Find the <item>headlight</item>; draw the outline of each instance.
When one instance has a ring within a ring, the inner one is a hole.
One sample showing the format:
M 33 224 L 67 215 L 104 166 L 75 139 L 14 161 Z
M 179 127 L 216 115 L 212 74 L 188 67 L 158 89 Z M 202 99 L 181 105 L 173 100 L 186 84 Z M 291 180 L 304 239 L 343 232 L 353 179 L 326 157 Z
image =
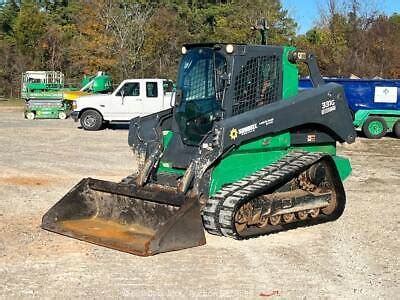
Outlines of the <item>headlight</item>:
M 234 51 L 234 46 L 232 44 L 228 44 L 227 46 L 226 44 L 226 51 L 228 54 L 232 54 Z
M 72 108 L 73 110 L 77 109 L 77 103 L 78 102 L 74 101 L 72 103 Z
M 181 51 L 184 56 L 187 52 L 187 49 L 184 45 L 181 50 Z

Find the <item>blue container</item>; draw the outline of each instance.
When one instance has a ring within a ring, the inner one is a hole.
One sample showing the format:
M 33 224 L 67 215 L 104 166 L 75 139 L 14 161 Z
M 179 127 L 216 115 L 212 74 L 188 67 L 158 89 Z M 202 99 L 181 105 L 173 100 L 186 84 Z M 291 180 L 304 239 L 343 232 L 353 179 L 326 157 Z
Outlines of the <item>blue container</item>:
M 344 87 L 345 94 L 350 108 L 354 113 L 360 110 L 400 110 L 400 80 L 388 80 L 384 79 L 380 80 L 370 79 L 372 80 L 364 79 L 351 79 L 329 78 L 324 78 L 325 82 L 332 82 L 340 84 Z M 299 89 L 305 89 L 313 87 L 310 79 L 299 79 Z

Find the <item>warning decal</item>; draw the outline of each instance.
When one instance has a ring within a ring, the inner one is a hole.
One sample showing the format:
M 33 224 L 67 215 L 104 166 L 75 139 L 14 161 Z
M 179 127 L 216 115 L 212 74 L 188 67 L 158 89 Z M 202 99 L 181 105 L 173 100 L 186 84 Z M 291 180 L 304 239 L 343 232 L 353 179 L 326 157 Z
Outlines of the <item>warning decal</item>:
M 375 89 L 374 102 L 379 103 L 397 103 L 397 87 L 375 87 Z

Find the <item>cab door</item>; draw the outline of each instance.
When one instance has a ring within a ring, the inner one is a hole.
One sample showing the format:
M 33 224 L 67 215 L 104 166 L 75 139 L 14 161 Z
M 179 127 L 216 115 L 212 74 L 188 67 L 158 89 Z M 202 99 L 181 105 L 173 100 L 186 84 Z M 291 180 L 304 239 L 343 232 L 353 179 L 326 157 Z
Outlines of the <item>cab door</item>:
M 137 116 L 141 116 L 143 112 L 143 88 L 141 82 L 137 81 L 131 81 L 125 83 L 117 92 L 115 95 L 113 108 L 114 112 L 113 120 L 125 121 Z
M 145 82 L 145 95 L 143 103 L 143 115 L 147 115 L 161 111 L 163 108 L 164 95 L 163 90 L 162 81 L 152 81 L 150 80 Z

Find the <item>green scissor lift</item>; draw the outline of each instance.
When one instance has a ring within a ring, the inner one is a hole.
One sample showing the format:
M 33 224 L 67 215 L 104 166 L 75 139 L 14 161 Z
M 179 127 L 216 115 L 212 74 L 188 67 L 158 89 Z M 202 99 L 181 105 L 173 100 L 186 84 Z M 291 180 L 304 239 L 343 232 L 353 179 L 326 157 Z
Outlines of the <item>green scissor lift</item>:
M 65 119 L 71 108 L 71 104 L 63 99 L 64 85 L 64 74 L 58 71 L 28 71 L 22 74 L 21 97 L 26 102 L 25 115 L 27 119 L 43 118 L 50 119 Z
M 76 99 L 77 97 L 91 93 L 106 93 L 112 91 L 112 81 L 110 76 L 104 72 L 99 71 L 96 75 L 88 76 L 84 76 L 81 83 L 81 88 L 70 88 L 65 86 L 63 73 L 56 71 L 28 71 L 22 74 L 21 97 L 26 102 L 25 117 L 28 119 L 66 119 L 72 108 L 72 100 Z

